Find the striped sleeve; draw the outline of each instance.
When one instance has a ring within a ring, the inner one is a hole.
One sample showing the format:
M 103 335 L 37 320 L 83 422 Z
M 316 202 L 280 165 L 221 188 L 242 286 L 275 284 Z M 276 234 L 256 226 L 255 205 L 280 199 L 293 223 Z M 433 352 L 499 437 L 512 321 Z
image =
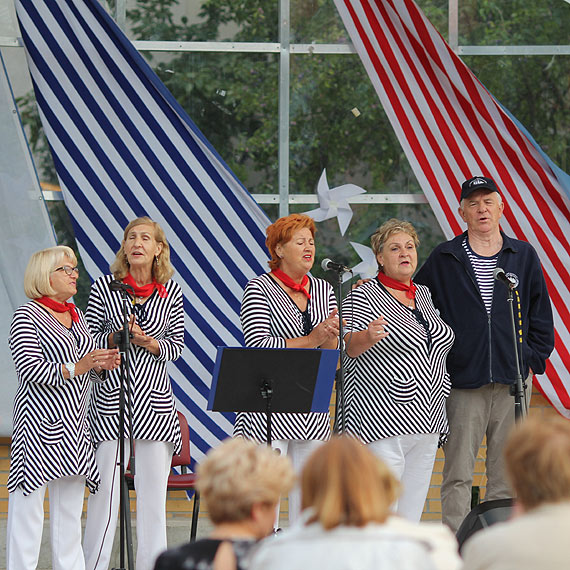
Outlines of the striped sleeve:
M 349 334 L 367 329 L 369 323 L 377 317 L 372 317 L 370 302 L 364 293 L 361 287 L 351 291 L 343 301 L 342 305 L 343 311 L 343 315 L 347 322 L 345 326 L 345 333 Z
M 258 279 L 249 282 L 245 289 L 241 307 L 240 317 L 246 346 L 260 348 L 286 348 L 286 339 L 280 336 L 276 336 L 272 330 L 272 312 L 267 294 L 262 288 Z
M 170 317 L 167 330 L 164 337 L 158 340 L 160 351 L 157 359 L 161 361 L 173 361 L 181 356 L 184 346 L 184 312 L 182 291 L 179 285 L 172 282 L 173 286 L 169 294 L 172 295 Z
M 105 309 L 105 303 L 100 288 L 101 284 L 101 280 L 97 280 L 92 285 L 85 314 L 85 316 L 96 344 L 99 348 L 108 348 L 108 338 L 110 333 L 114 332 L 112 324 L 110 320 L 106 318 Z
M 66 382 L 62 372 L 61 363 L 47 361 L 38 336 L 38 332 L 29 315 L 18 309 L 15 314 L 11 324 L 9 343 L 15 365 L 21 380 L 27 382 L 55 386 L 61 386 Z

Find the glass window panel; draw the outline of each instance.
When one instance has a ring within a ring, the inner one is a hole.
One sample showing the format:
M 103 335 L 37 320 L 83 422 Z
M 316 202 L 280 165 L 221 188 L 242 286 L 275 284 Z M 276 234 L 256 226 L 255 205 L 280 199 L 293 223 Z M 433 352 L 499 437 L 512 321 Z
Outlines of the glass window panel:
M 330 187 L 350 182 L 361 186 L 371 193 L 422 193 L 407 160 L 361 62 L 357 55 L 296 55 L 291 57 L 290 144 L 290 193 L 314 193 L 323 168 L 327 168 L 327 176 Z
M 489 91 L 528 129 L 547 154 L 566 172 L 570 167 L 570 99 L 567 95 L 570 91 L 570 56 L 485 56 L 471 56 L 462 58 Z
M 192 0 L 126 0 L 127 24 L 130 39 L 160 41 L 230 41 L 253 42 L 278 42 L 278 10 L 279 4 L 277 0 L 246 0 L 248 1 L 206 0 L 199 2 Z
M 447 40 L 448 36 L 448 24 L 449 4 L 449 0 L 416 0 L 417 5 L 421 8 L 425 15 L 442 36 Z M 457 0 L 461 3 L 462 0 Z
M 568 44 L 570 25 L 570 11 L 566 2 L 559 0 L 459 0 L 459 43 L 465 45 L 561 45 Z
M 291 33 L 291 43 L 349 43 L 349 39 L 333 0 L 292 0 L 290 9 Z
M 195 52 L 167 53 L 162 52 L 148 54 L 158 75 L 216 150 L 251 193 L 278 193 L 277 170 L 278 116 L 278 54 L 199 53 Z
M 332 0 L 291 0 L 291 43 L 350 43 L 341 18 Z M 426 15 L 441 33 L 447 34 L 447 24 L 448 0 L 422 0 L 417 2 Z

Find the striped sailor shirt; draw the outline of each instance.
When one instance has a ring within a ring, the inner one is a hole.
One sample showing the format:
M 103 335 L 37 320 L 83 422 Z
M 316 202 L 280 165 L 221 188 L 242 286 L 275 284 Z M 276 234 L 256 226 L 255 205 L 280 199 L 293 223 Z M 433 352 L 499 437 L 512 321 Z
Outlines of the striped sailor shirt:
M 355 289 L 343 301 L 343 315 L 347 321 L 345 340 L 348 347 L 350 340 L 350 333 L 365 330 L 370 322 L 380 316 L 385 318 L 388 335 L 356 358 L 345 356 L 345 381 L 346 431 L 356 436 L 365 443 L 397 435 L 440 433 L 443 437 L 449 431 L 445 410 L 445 401 L 450 392 L 451 384 L 446 368 L 446 357 L 454 342 L 454 332 L 440 317 L 432 302 L 429 288 L 417 284 L 415 311 L 406 306 L 393 297 L 375 278 Z
M 130 386 L 130 398 L 133 420 L 133 439 L 139 439 L 172 442 L 176 453 L 180 451 L 181 439 L 171 383 L 167 372 L 166 363 L 180 357 L 184 346 L 184 318 L 182 293 L 179 285 L 171 279 L 164 284 L 168 295 L 162 299 L 156 291 L 141 305 L 142 309 L 137 315 L 137 322 L 145 333 L 159 341 L 160 353 L 156 356 L 143 347 L 131 344 L 129 356 Z M 114 276 L 108 275 L 100 278 L 93 283 L 86 311 L 86 317 L 98 347 L 107 347 L 109 333 L 122 329 L 123 319 L 121 293 L 108 288 Z M 118 439 L 120 374 L 120 368 L 110 372 L 107 381 L 94 385 L 89 408 L 89 416 L 94 443 Z M 125 421 L 124 437 L 128 438 L 128 422 Z
M 62 364 L 70 362 L 76 362 L 96 347 L 82 312 L 78 310 L 79 320 L 68 329 L 43 307 L 32 301 L 16 309 L 10 328 L 9 343 L 19 382 L 14 404 L 14 422 L 8 490 L 12 492 L 19 487 L 26 496 L 50 481 L 69 476 L 85 475 L 87 485 L 92 492 L 96 491 L 100 479 L 96 464 L 87 421 L 87 404 L 91 372 L 76 376 L 72 379 L 64 379 L 62 372 Z
M 269 274 L 264 274 L 251 280 L 246 286 L 243 297 L 240 316 L 246 346 L 264 348 L 286 348 L 286 339 L 296 338 L 304 336 L 303 314 L 288 295 Z M 330 435 L 330 414 L 326 413 L 272 413 L 272 439 L 277 440 L 326 440 Z M 323 280 L 309 276 L 311 298 L 308 303 L 309 317 L 313 328 L 326 319 L 329 314 L 337 307 L 335 298 L 331 285 Z M 237 413 L 234 429 L 234 436 L 239 436 L 262 443 L 266 441 L 266 413 Z

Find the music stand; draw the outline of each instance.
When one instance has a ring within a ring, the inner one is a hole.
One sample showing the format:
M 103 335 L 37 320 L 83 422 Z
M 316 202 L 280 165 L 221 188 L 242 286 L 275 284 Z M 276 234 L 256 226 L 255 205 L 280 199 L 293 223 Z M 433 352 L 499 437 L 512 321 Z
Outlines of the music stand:
M 271 414 L 275 412 L 301 413 L 314 412 L 326 412 L 329 408 L 339 351 L 335 349 L 278 349 L 218 347 L 212 383 L 208 401 L 208 410 L 223 412 L 265 412 L 267 416 L 266 442 L 271 446 Z

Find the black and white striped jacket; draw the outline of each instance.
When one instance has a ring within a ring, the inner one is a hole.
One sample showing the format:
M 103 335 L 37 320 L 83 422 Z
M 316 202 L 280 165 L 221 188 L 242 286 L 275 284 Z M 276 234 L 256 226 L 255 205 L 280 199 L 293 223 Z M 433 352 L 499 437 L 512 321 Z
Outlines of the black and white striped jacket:
M 159 341 L 160 354 L 155 356 L 143 347 L 131 345 L 129 356 L 130 362 L 130 395 L 133 417 L 133 438 L 138 439 L 172 442 L 177 453 L 180 449 L 181 439 L 171 384 L 167 371 L 166 362 L 175 360 L 181 355 L 184 345 L 184 320 L 183 299 L 180 287 L 175 281 L 170 280 L 164 284 L 168 294 L 166 298 L 160 298 L 156 290 L 142 305 L 144 313 L 137 321 L 145 333 Z M 86 317 L 98 347 L 107 347 L 109 333 L 123 329 L 121 292 L 110 292 L 109 283 L 114 279 L 110 274 L 100 278 L 93 283 L 86 311 Z M 94 385 L 88 410 L 94 444 L 118 439 L 119 411 L 120 367 L 110 373 L 107 381 Z M 128 423 L 125 419 L 124 437 L 128 437 Z
M 365 443 L 397 435 L 440 433 L 443 437 L 449 431 L 445 409 L 445 401 L 450 392 L 451 386 L 446 367 L 446 357 L 454 342 L 454 332 L 440 317 L 432 302 L 429 288 L 417 284 L 415 303 L 428 327 L 430 340 L 425 328 L 415 315 L 413 310 L 395 299 L 377 280 L 373 279 L 351 292 L 343 301 L 343 315 L 347 322 L 345 340 L 348 347 L 350 342 L 350 333 L 364 330 L 373 319 L 383 316 L 387 322 L 386 329 L 389 334 L 356 358 L 345 356 L 345 381 L 346 431 L 356 436 Z
M 242 301 L 240 317 L 246 346 L 264 348 L 286 348 L 286 340 L 303 336 L 303 322 L 300 310 L 289 296 L 269 274 L 264 274 L 251 280 L 246 286 Z M 326 440 L 330 435 L 330 414 L 326 413 L 272 413 L 272 439 L 277 440 Z M 308 304 L 311 321 L 313 328 L 325 319 L 337 306 L 331 285 L 323 280 L 309 276 L 311 297 Z M 234 429 L 234 436 L 241 436 L 261 443 L 266 441 L 266 413 L 237 413 Z
M 87 420 L 87 404 L 90 381 L 90 372 L 70 379 L 63 379 L 62 365 L 69 362 L 75 363 L 87 353 L 94 349 L 95 345 L 83 314 L 78 310 L 79 319 L 69 330 L 39 304 L 32 301 L 16 309 L 10 328 L 9 343 L 16 369 L 19 384 L 14 403 L 14 425 L 11 449 L 11 459 L 8 489 L 11 493 L 19 487 L 26 496 L 52 480 L 68 476 L 85 475 L 87 485 L 93 493 L 100 483 Z

